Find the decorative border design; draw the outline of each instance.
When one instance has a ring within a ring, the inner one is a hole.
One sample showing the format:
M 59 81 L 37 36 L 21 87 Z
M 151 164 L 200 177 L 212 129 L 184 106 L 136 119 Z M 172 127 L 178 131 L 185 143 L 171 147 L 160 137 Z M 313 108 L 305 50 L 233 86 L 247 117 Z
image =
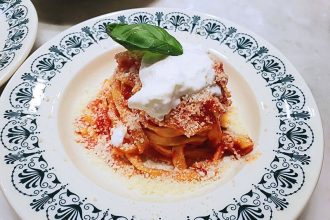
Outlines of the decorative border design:
M 38 108 L 42 97 L 35 97 L 38 93 L 43 93 L 64 66 L 84 53 L 89 48 L 108 37 L 105 31 L 105 26 L 110 23 L 147 23 L 157 25 L 172 31 L 184 32 L 210 40 L 216 41 L 221 45 L 230 49 L 253 67 L 258 75 L 264 79 L 265 87 L 269 89 L 273 97 L 272 101 L 277 109 L 278 127 L 278 146 L 273 146 L 274 158 L 265 169 L 265 173 L 261 176 L 260 181 L 252 185 L 251 190 L 239 197 L 233 199 L 233 202 L 222 209 L 213 209 L 209 215 L 203 216 L 187 216 L 186 220 L 229 220 L 272 219 L 274 212 L 286 210 L 289 206 L 288 197 L 298 192 L 304 185 L 306 178 L 304 168 L 313 161 L 309 154 L 314 142 L 314 133 L 309 121 L 311 117 L 309 110 L 305 107 L 306 99 L 303 92 L 295 82 L 294 76 L 287 72 L 284 62 L 279 58 L 269 53 L 269 49 L 259 44 L 257 40 L 248 34 L 240 32 L 236 27 L 228 27 L 218 19 L 204 19 L 202 15 L 195 15 L 191 16 L 180 12 L 172 12 L 168 13 L 160 11 L 155 13 L 147 12 L 136 12 L 130 15 L 120 15 L 116 19 L 108 18 L 99 20 L 92 25 L 83 27 L 81 31 L 68 34 L 61 39 L 58 44 L 50 47 L 49 52 L 37 57 L 32 63 L 29 71 L 21 76 L 21 82 L 11 92 L 9 99 L 12 108 L 6 110 L 3 116 L 8 122 L 1 128 L 0 138 L 1 144 L 8 152 L 4 157 L 4 163 L 13 168 L 11 178 L 12 186 L 22 195 L 32 197 L 30 207 L 37 212 L 43 212 L 48 219 L 81 219 L 134 220 L 136 216 L 113 215 L 109 210 L 100 210 L 90 203 L 87 198 L 81 197 L 70 190 L 69 183 L 62 183 L 43 156 L 44 152 L 38 138 Z M 0 8 L 12 16 L 19 7 L 9 3 L 5 0 L 0 0 Z M 18 21 L 24 21 L 23 17 Z
M 8 67 L 12 62 L 16 56 L 16 52 L 21 49 L 23 40 L 25 39 L 29 32 L 28 24 L 29 22 L 29 18 L 27 18 L 29 11 L 27 7 L 23 4 L 21 4 L 23 0 L 0 0 L 0 13 L 6 17 L 6 21 L 9 26 L 8 30 L 3 30 L 7 35 L 3 48 L 0 48 L 0 71 L 1 71 Z

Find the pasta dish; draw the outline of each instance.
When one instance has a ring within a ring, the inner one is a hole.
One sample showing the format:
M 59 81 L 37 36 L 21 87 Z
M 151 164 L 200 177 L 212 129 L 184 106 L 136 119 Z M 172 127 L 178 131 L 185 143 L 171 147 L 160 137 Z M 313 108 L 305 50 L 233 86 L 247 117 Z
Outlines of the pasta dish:
M 216 176 L 218 171 L 214 168 L 221 162 L 223 157 L 230 155 L 237 159 L 253 151 L 253 142 L 248 136 L 237 134 L 229 128 L 228 112 L 231 105 L 230 93 L 227 88 L 228 78 L 224 71 L 223 64 L 212 60 L 215 74 L 214 83 L 220 90 L 219 94 L 212 93 L 209 89 L 205 88 L 196 93 L 182 96 L 179 103 L 161 120 L 154 118 L 142 110 L 129 108 L 128 103 L 129 98 L 139 91 L 142 86 L 139 74 L 142 56 L 137 52 L 126 51 L 116 54 L 117 67 L 112 77 L 104 81 L 101 91 L 97 95 L 87 106 L 76 123 L 76 132 L 78 136 L 78 141 L 84 144 L 87 149 L 92 149 L 100 143 L 100 139 L 105 139 L 107 144 L 108 152 L 117 168 L 126 166 L 133 167 L 136 174 L 141 174 L 151 178 L 163 176 L 179 181 L 200 181 L 211 172 Z M 120 135 L 122 140 L 117 143 L 113 137 Z M 118 134 L 118 129 L 123 130 Z

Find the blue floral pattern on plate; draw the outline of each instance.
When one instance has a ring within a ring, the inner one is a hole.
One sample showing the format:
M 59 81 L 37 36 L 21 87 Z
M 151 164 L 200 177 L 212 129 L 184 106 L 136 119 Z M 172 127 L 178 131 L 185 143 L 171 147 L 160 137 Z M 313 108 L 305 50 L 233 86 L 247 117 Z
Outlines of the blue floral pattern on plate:
M 7 122 L 1 126 L 0 140 L 7 153 L 3 159 L 3 163 L 12 168 L 11 182 L 16 191 L 22 195 L 30 197 L 30 208 L 37 212 L 43 212 L 47 219 L 89 219 L 128 220 L 139 219 L 138 213 L 134 216 L 116 215 L 109 210 L 102 210 L 93 205 L 90 200 L 82 195 L 75 194 L 69 183 L 62 182 L 43 156 L 44 150 L 39 138 L 38 122 L 39 118 L 38 111 L 39 105 L 31 101 L 36 98 L 33 90 L 37 87 L 44 92 L 65 65 L 86 51 L 92 46 L 108 38 L 105 26 L 110 23 L 147 23 L 159 26 L 172 31 L 183 32 L 213 41 L 230 49 L 249 65 L 255 69 L 255 74 L 263 78 L 265 88 L 269 89 L 273 97 L 272 101 L 277 111 L 278 129 L 276 134 L 278 139 L 278 145 L 273 147 L 273 158 L 269 163 L 259 181 L 254 183 L 246 193 L 233 199 L 231 203 L 224 207 L 213 208 L 208 215 L 193 216 L 187 213 L 186 220 L 245 220 L 272 219 L 275 212 L 280 212 L 291 207 L 288 198 L 302 189 L 306 181 L 305 167 L 309 166 L 315 159 L 309 155 L 316 137 L 310 122 L 311 116 L 310 112 L 306 107 L 306 98 L 304 93 L 295 82 L 295 77 L 286 71 L 286 64 L 279 58 L 271 54 L 270 50 L 259 42 L 252 36 L 246 33 L 240 32 L 239 28 L 225 25 L 221 20 L 206 18 L 201 14 L 190 15 L 180 12 L 168 12 L 160 10 L 156 13 L 145 11 L 136 12 L 129 15 L 118 15 L 117 19 L 109 18 L 98 20 L 91 25 L 83 27 L 80 32 L 73 32 L 66 35 L 55 45 L 49 46 L 49 52 L 41 55 L 31 62 L 30 71 L 25 73 L 21 76 L 21 83 L 16 85 L 10 92 L 9 100 L 11 108 L 5 110 L 2 116 Z M 0 2 L 0 9 L 9 14 L 8 18 L 20 16 L 12 21 L 12 29 L 8 36 L 8 42 L 5 47 L 10 51 L 1 57 L 10 56 L 10 52 L 19 46 L 26 33 L 24 28 L 15 28 L 19 24 L 24 26 L 24 8 L 9 4 L 4 0 Z M 11 58 L 3 58 L 3 66 L 7 65 Z
M 16 63 L 21 62 L 20 58 L 15 58 L 21 56 L 20 52 L 28 54 L 29 50 L 23 48 L 23 44 L 27 43 L 31 43 L 31 48 L 33 43 L 25 40 L 27 36 L 37 31 L 35 30 L 30 30 L 34 23 L 38 23 L 33 18 L 31 22 L 31 16 L 34 16 L 34 12 L 32 12 L 30 6 L 30 2 L 26 0 L 0 0 L 0 15 L 5 21 L 7 27 L 2 29 L 2 35 L 6 36 L 2 48 L 0 48 L 0 74 L 7 74 L 8 71 L 13 72 L 12 70 L 7 70 L 12 66 L 17 65 Z

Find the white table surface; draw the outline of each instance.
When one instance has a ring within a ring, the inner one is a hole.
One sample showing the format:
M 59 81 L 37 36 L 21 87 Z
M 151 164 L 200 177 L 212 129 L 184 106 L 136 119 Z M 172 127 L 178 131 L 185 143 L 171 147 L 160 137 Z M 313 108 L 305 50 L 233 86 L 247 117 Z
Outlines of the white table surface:
M 329 210 L 330 206 L 330 102 L 329 94 L 330 72 L 330 0 L 324 0 L 279 0 L 275 1 L 253 0 L 248 1 L 240 0 L 143 0 L 136 1 L 132 0 L 99 0 L 95 1 L 87 0 L 54 0 L 50 1 L 32 0 L 37 10 L 39 17 L 39 28 L 37 38 L 33 50 L 35 50 L 58 33 L 73 25 L 90 18 L 114 11 L 139 7 L 169 7 L 195 10 L 211 14 L 228 19 L 251 30 L 266 39 L 280 50 L 296 67 L 311 89 L 318 105 L 323 121 L 325 140 L 325 150 L 323 168 L 318 184 L 309 202 L 298 220 L 330 220 Z M 18 220 L 19 218 L 7 202 L 0 189 L 0 220 Z

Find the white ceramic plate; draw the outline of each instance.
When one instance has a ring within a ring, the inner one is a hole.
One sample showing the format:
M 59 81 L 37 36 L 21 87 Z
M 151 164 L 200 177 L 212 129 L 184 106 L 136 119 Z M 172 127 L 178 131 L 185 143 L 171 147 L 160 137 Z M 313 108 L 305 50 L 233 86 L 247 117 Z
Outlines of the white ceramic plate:
M 173 9 L 150 8 L 122 11 L 95 18 L 77 25 L 62 33 L 36 51 L 21 67 L 7 85 L 1 98 L 0 124 L 1 156 L 0 170 L 2 175 L 1 185 L 8 199 L 20 216 L 26 219 L 110 219 L 114 220 L 145 219 L 170 220 L 177 219 L 194 220 L 245 219 L 294 219 L 300 213 L 310 196 L 316 184 L 322 163 L 323 149 L 322 127 L 317 107 L 310 91 L 296 70 L 280 52 L 259 36 L 227 20 L 196 12 Z M 138 182 L 132 183 L 113 176 L 103 164 L 86 153 L 81 146 L 75 143 L 72 124 L 79 111 L 96 93 L 104 79 L 110 77 L 115 66 L 113 56 L 120 49 L 105 33 L 105 25 L 112 22 L 137 23 L 143 22 L 160 26 L 166 29 L 181 41 L 200 45 L 210 50 L 223 61 L 230 80 L 229 88 L 232 92 L 234 103 L 256 145 L 253 155 L 256 158 L 243 164 L 231 163 L 235 169 L 228 168 L 222 180 L 195 188 L 192 193 L 186 189 L 170 195 L 146 195 L 141 191 L 150 185 L 142 185 Z
M 4 0 L 0 2 L 0 25 L 1 29 L 0 34 L 0 86 L 5 83 L 25 59 L 28 55 L 34 43 L 36 37 L 38 21 L 36 11 L 32 3 L 28 0 Z

